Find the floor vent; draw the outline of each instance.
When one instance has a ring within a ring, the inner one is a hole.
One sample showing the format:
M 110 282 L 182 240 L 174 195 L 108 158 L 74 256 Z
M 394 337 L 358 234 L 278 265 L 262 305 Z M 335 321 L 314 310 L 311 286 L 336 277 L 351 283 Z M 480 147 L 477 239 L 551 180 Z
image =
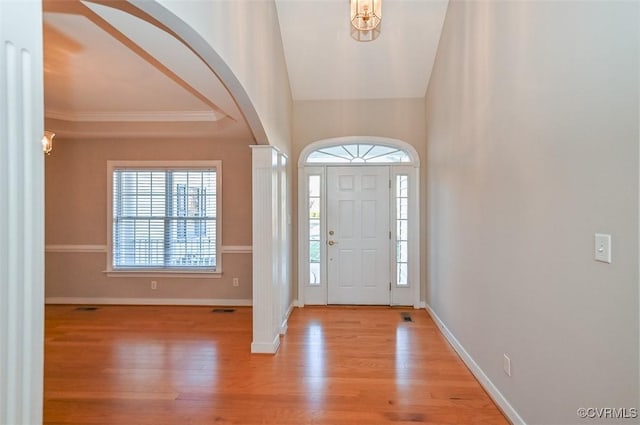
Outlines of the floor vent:
M 413 320 L 410 313 L 406 312 L 402 312 L 401 315 L 403 321 L 408 322 L 413 322 Z
M 212 310 L 213 313 L 231 313 L 235 312 L 235 309 L 225 309 L 217 308 Z
M 94 311 L 98 309 L 98 307 L 88 306 L 84 306 L 82 307 L 78 307 L 73 310 L 77 311 Z
M 425 414 L 419 413 L 404 413 L 388 412 L 383 414 L 388 421 L 397 422 L 414 422 L 423 423 L 427 422 Z

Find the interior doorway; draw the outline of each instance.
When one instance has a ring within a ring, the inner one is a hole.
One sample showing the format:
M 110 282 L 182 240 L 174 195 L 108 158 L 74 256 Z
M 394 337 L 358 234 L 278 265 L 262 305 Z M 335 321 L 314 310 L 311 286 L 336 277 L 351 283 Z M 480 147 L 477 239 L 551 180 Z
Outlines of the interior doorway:
M 308 146 L 302 153 L 299 160 L 298 236 L 299 244 L 298 268 L 299 272 L 298 304 L 408 305 L 419 306 L 419 210 L 419 159 L 414 149 L 406 143 L 398 140 L 374 137 L 345 137 L 320 141 Z

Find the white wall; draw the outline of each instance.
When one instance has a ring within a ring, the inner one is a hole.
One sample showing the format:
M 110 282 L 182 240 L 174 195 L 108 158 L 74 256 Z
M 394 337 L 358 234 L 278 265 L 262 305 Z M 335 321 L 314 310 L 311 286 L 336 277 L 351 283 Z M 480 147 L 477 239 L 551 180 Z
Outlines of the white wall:
M 215 0 L 211 1 L 193 0 L 156 0 L 162 5 L 193 28 L 205 39 L 228 66 L 246 91 L 265 131 L 269 144 L 276 146 L 285 154 L 289 154 L 291 145 L 291 93 L 285 61 L 276 8 L 274 0 Z
M 638 201 L 639 39 L 639 2 L 595 2 L 559 1 L 517 2 L 493 1 L 451 1 L 426 99 L 428 156 L 429 258 L 428 303 L 505 398 L 528 424 L 637 423 L 637 419 L 623 421 L 579 420 L 575 411 L 580 407 L 639 407 Z M 593 236 L 597 231 L 613 235 L 613 263 L 606 264 L 593 261 Z M 503 352 L 511 356 L 512 376 L 508 378 L 502 371 Z

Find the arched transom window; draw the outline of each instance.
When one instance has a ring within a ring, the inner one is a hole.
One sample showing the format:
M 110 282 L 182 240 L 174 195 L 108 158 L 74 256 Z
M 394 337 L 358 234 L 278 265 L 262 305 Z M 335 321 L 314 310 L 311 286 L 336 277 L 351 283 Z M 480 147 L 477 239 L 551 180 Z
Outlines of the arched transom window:
M 310 153 L 307 158 L 307 163 L 311 164 L 316 163 L 332 164 L 367 163 L 407 163 L 411 162 L 410 156 L 403 150 L 398 148 L 375 144 L 357 143 L 345 144 L 320 148 Z

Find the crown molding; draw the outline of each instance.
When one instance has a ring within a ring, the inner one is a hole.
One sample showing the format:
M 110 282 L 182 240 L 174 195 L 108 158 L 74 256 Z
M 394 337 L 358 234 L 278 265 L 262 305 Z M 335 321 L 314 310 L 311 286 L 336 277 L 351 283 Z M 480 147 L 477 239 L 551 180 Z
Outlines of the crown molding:
M 46 118 L 76 122 L 217 122 L 228 116 L 226 114 L 210 110 L 206 111 L 133 111 L 101 112 L 97 111 L 89 112 L 79 112 L 59 111 L 48 109 L 45 112 Z

